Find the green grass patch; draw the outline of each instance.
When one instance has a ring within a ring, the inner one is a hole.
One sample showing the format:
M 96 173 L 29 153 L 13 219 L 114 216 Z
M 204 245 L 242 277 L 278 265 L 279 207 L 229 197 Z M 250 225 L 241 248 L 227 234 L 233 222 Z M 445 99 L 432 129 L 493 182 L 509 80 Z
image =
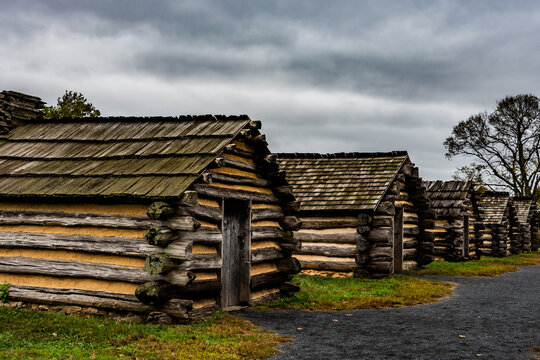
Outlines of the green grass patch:
M 518 266 L 525 266 L 540 265 L 540 252 L 533 252 L 529 253 L 509 256 L 501 258 L 489 257 L 483 257 L 479 260 L 473 260 L 465 262 L 456 262 L 436 261 L 422 268 L 407 271 L 407 275 L 421 275 L 444 276 L 465 276 L 469 277 L 480 276 L 496 276 L 508 272 L 519 271 Z
M 82 318 L 24 309 L 15 309 L 0 307 L 0 359 L 124 359 L 259 359 L 269 357 L 278 352 L 274 347 L 289 340 L 274 333 L 260 329 L 248 322 L 219 311 L 209 318 L 186 325 L 162 326 L 124 323 L 100 318 Z
M 264 310 L 277 309 L 341 310 L 368 309 L 399 307 L 435 302 L 439 299 L 452 293 L 454 283 L 431 281 L 397 275 L 381 279 L 336 278 L 320 276 L 314 276 L 299 274 L 291 281 L 301 286 L 300 291 L 290 296 L 257 305 L 254 309 Z

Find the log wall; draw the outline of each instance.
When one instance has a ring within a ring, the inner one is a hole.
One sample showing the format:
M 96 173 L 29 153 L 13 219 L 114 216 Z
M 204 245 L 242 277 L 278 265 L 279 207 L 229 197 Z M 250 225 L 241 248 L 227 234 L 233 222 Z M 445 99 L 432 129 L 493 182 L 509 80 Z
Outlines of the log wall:
M 394 273 L 393 261 L 394 253 L 394 218 L 397 208 L 403 208 L 403 270 L 411 269 L 432 261 L 433 241 L 422 236 L 421 221 L 427 208 L 427 199 L 416 169 L 410 164 L 406 164 L 389 187 L 375 211 L 353 212 L 301 212 L 302 229 L 294 233 L 294 238 L 302 242 L 302 249 L 294 251 L 294 256 L 300 261 L 303 270 L 311 274 L 335 272 L 357 277 L 370 277 Z
M 502 221 L 498 224 L 484 224 L 478 231 L 479 235 L 478 242 L 478 249 L 482 255 L 500 257 L 508 256 L 511 254 L 510 233 L 510 224 L 509 220 L 510 212 L 510 207 L 507 207 L 502 218 Z

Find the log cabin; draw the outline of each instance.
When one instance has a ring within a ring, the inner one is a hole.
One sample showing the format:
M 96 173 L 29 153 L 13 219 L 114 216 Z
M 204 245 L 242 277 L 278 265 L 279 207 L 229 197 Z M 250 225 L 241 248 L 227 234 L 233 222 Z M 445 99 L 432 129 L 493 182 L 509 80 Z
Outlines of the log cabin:
M 428 236 L 423 236 L 420 225 L 429 208 L 429 202 L 418 171 L 405 151 L 385 153 L 354 153 L 320 154 L 307 153 L 278 154 L 278 162 L 300 205 L 299 217 L 303 227 L 292 236 L 303 244 L 301 248 L 293 254 L 300 262 L 304 273 L 362 277 L 377 277 L 401 272 L 433 261 L 433 240 Z
M 518 226 L 519 237 L 512 242 L 511 252 L 516 254 L 538 250 L 538 216 L 536 203 L 531 197 L 513 197 L 513 203 L 516 210 L 518 223 L 514 226 Z
M 480 258 L 477 249 L 476 213 L 478 215 L 477 194 L 471 181 L 426 181 L 425 186 L 435 218 L 425 220 L 424 226 L 427 232 L 434 233 L 434 254 L 436 260 L 461 261 Z
M 5 90 L 0 96 L 0 243 L 0 280 L 9 283 L 9 300 L 58 306 L 71 305 L 145 314 L 163 314 L 179 321 L 196 318 L 219 308 L 228 309 L 274 298 L 298 288 L 286 281 L 301 270 L 298 262 L 290 253 L 301 245 L 290 234 L 301 225 L 293 214 L 299 208 L 273 154 L 269 152 L 259 121 L 252 121 L 246 116 L 114 117 L 74 119 L 43 119 L 39 110 L 44 104 L 37 98 Z
M 511 233 L 511 223 L 517 223 L 515 208 L 513 208 L 512 199 L 508 192 L 500 192 L 486 191 L 478 198 L 478 207 L 480 220 L 479 227 L 478 249 L 482 255 L 502 257 L 511 255 L 511 236 L 516 236 Z

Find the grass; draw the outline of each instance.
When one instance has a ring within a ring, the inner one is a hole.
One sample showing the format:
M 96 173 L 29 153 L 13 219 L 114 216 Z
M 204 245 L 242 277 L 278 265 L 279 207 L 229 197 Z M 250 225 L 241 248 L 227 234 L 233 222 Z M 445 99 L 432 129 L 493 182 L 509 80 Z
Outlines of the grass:
M 268 331 L 262 330 L 250 323 L 222 312 L 218 312 L 206 319 L 188 325 L 158 326 L 143 324 L 131 324 L 96 318 L 81 318 L 45 312 L 0 307 L 0 359 L 140 359 L 258 359 L 270 357 L 278 351 L 274 348 L 288 339 Z
M 288 297 L 271 301 L 253 307 L 258 310 L 281 309 L 339 310 L 372 309 L 408 306 L 433 302 L 452 293 L 454 287 L 454 283 L 432 281 L 396 275 L 380 279 L 331 278 L 333 277 L 314 276 L 299 274 L 291 281 L 301 286 L 301 290 Z
M 489 257 L 483 257 L 479 260 L 475 260 L 464 262 L 454 262 L 436 261 L 422 268 L 412 270 L 407 272 L 408 275 L 422 275 L 445 276 L 496 276 L 508 272 L 519 271 L 518 266 L 525 266 L 540 265 L 540 252 L 529 253 L 509 256 L 501 258 Z

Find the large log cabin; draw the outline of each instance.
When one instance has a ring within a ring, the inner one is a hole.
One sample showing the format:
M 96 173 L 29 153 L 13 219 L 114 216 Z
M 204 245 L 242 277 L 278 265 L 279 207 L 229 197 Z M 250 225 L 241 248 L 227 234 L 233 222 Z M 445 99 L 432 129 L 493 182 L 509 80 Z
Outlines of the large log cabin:
M 299 207 L 260 130 L 260 123 L 245 116 L 120 117 L 73 119 L 43 119 L 39 110 L 43 104 L 38 98 L 7 91 L 0 94 L 0 265 L 0 280 L 10 283 L 9 300 L 52 305 L 74 305 L 146 314 L 156 312 L 181 320 L 191 319 L 208 313 L 218 308 L 232 308 L 274 298 L 296 287 L 285 282 L 301 269 L 290 253 L 301 245 L 290 234 L 301 225 L 293 214 Z
M 477 192 L 475 191 L 471 181 L 428 181 L 424 183 L 430 200 L 431 208 L 435 216 L 434 218 L 425 220 L 425 224 L 426 232 L 432 233 L 434 237 L 434 251 L 435 259 L 439 260 L 456 261 L 461 261 L 480 258 L 477 250 L 476 225 L 476 214 L 478 214 L 477 200 Z
M 512 203 L 512 199 L 508 192 L 501 192 L 485 191 L 479 198 L 478 203 L 478 207 L 480 219 L 479 240 L 478 242 L 479 250 L 482 255 L 502 257 L 511 255 L 511 237 L 516 236 L 511 231 L 511 223 L 517 223 L 515 208 Z
M 511 251 L 516 254 L 525 252 L 536 251 L 538 250 L 538 216 L 536 203 L 531 197 L 513 197 L 513 203 L 516 210 L 518 223 L 514 225 L 518 227 L 517 232 L 519 233 L 519 237 L 512 241 Z
M 313 274 L 336 274 L 360 277 L 375 277 L 401 272 L 433 261 L 433 240 L 421 231 L 420 225 L 429 206 L 424 186 L 416 168 L 406 152 L 389 152 L 391 153 L 278 154 L 278 162 L 293 190 L 293 194 L 300 203 L 300 218 L 303 227 L 294 234 L 294 238 L 302 242 L 302 247 L 293 254 L 301 263 L 303 271 Z

